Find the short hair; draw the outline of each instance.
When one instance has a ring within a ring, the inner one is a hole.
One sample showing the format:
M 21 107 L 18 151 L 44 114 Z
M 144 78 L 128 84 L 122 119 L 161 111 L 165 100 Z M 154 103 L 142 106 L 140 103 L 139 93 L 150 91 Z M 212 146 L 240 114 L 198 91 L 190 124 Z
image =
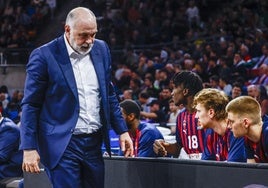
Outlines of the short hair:
M 89 18 L 91 22 L 95 22 L 97 24 L 96 18 L 94 13 L 89 9 L 84 7 L 79 7 L 72 9 L 68 14 L 66 18 L 66 22 L 65 20 L 66 25 L 70 25 L 70 27 L 74 27 L 74 24 L 79 20 L 85 20 L 85 16 L 86 14 L 84 13 L 87 13 L 88 16 L 86 17 L 88 20 Z
M 220 76 L 219 80 L 220 79 L 226 83 L 229 83 L 230 79 L 227 75 L 224 75 Z
M 240 82 L 236 81 L 232 84 L 233 89 L 235 87 L 241 88 L 240 89 L 242 93 L 243 88 L 242 84 Z
M 139 87 L 141 86 L 141 81 L 137 78 L 132 78 L 131 81 Z
M 215 119 L 220 120 L 226 119 L 227 115 L 225 108 L 229 101 L 228 97 L 227 96 L 224 92 L 214 88 L 206 88 L 202 90 L 195 95 L 193 103 L 194 107 L 199 103 L 203 105 L 204 105 L 205 109 L 208 110 L 212 108 L 215 112 Z
M 145 92 L 141 92 L 139 95 L 140 98 L 149 99 L 150 97 L 150 96 L 147 92 L 143 91 Z
M 246 116 L 250 118 L 253 122 L 255 124 L 257 124 L 262 121 L 261 112 L 261 107 L 258 101 L 252 97 L 250 96 L 240 96 L 232 100 L 227 104 L 226 108 L 226 112 L 229 113 L 229 112 L 243 117 Z
M 170 100 L 169 98 L 169 103 L 174 103 L 174 99 L 172 97 Z
M 172 79 L 174 85 L 177 87 L 181 85 L 185 88 L 188 89 L 188 92 L 190 96 L 193 96 L 198 92 L 203 89 L 203 84 L 201 78 L 195 73 L 191 71 L 182 71 L 175 74 Z
M 215 75 L 213 75 L 208 78 L 211 80 L 217 82 L 219 82 L 219 76 Z
M 146 76 L 144 79 L 144 80 L 147 79 L 151 82 L 152 82 L 153 84 L 154 80 L 153 76 Z
M 120 103 L 120 107 L 125 111 L 123 112 L 127 115 L 131 115 L 129 114 L 133 113 L 136 119 L 140 119 L 140 112 L 141 110 L 139 106 L 135 101 L 130 99 L 127 99 L 125 100 Z
M 168 85 L 164 85 L 161 89 L 161 91 L 166 90 L 170 91 L 171 93 L 172 91 L 172 90 Z

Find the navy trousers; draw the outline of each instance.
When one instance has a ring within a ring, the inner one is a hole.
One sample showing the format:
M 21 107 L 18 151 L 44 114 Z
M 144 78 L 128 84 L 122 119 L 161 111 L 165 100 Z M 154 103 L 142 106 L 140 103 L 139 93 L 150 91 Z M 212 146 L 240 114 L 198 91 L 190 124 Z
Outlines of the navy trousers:
M 102 141 L 101 131 L 96 132 L 98 133 L 89 134 L 73 135 L 70 142 L 57 166 L 51 170 L 46 169 L 48 176 L 51 181 L 53 188 L 104 188 L 104 163 L 102 155 L 101 147 Z

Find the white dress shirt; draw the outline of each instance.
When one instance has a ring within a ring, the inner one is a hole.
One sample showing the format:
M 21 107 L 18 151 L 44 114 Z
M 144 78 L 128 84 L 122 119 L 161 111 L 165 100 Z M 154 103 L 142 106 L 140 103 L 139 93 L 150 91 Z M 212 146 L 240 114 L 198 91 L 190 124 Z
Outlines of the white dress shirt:
M 80 134 L 85 133 L 89 134 L 95 132 L 102 126 L 100 122 L 100 94 L 99 85 L 96 73 L 91 59 L 89 54 L 84 55 L 78 54 L 80 53 L 75 52 L 69 44 L 65 36 L 65 42 L 72 66 L 77 87 L 80 107 L 79 116 L 75 129 L 74 134 Z

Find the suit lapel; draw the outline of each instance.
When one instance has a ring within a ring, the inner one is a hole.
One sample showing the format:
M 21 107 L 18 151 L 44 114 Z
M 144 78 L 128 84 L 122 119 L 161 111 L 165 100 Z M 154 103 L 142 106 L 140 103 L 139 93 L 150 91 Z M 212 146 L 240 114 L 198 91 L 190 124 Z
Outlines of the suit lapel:
M 58 42 L 58 46 L 57 50 L 58 50 L 55 54 L 56 59 L 59 64 L 61 68 L 66 81 L 74 95 L 77 100 L 78 98 L 78 93 L 75 79 L 71 63 L 68 55 L 66 46 L 65 45 L 63 36 L 59 38 Z
M 68 55 L 66 46 L 65 45 L 63 36 L 59 38 L 57 51 L 55 52 L 55 56 L 56 60 L 59 64 L 65 77 L 66 81 L 73 93 L 76 98 L 78 99 L 78 93 L 75 79 L 71 63 Z M 90 53 L 90 55 L 93 65 L 95 69 L 99 84 L 101 96 L 104 103 L 106 100 L 105 96 L 107 96 L 106 82 L 106 78 L 104 64 L 105 63 L 103 59 L 102 54 L 100 50 L 99 44 L 94 44 L 94 45 Z
M 102 93 L 102 99 L 104 99 L 104 96 L 107 96 L 105 87 L 106 85 L 105 79 L 106 81 L 104 68 L 103 61 L 103 57 L 101 56 L 100 49 L 98 48 L 93 48 L 97 46 L 94 46 L 91 51 L 90 54 L 93 65 L 95 69 L 99 84 L 100 90 L 101 95 Z

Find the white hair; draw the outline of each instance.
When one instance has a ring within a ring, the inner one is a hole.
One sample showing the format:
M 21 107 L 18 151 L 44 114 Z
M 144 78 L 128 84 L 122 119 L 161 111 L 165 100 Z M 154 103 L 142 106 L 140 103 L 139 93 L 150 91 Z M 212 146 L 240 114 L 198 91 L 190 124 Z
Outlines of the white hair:
M 88 21 L 94 23 L 96 23 L 96 19 L 95 15 L 90 9 L 83 7 L 78 7 L 73 9 L 68 13 L 65 24 L 71 26 L 69 27 L 73 27 L 76 22 L 81 21 Z

